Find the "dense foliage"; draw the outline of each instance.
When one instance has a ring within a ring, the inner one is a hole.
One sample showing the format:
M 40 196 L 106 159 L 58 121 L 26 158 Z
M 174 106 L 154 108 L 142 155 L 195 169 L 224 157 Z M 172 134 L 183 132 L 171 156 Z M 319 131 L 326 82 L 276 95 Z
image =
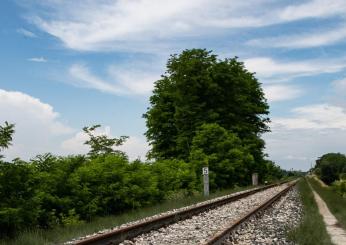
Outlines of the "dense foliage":
M 190 158 L 192 163 L 196 166 L 195 170 L 200 171 L 203 166 L 209 166 L 210 174 L 210 185 L 212 189 L 223 187 L 223 188 L 235 186 L 235 184 L 242 185 L 249 184 L 254 166 L 254 160 L 248 149 L 242 146 L 241 141 L 237 135 L 226 130 L 217 124 L 203 124 L 196 133 L 192 142 Z
M 333 182 L 332 187 L 333 190 L 342 196 L 346 198 L 346 177 L 345 179 L 341 179 Z
M 199 172 L 201 165 L 209 165 L 211 172 L 211 182 L 215 188 L 223 188 L 238 184 L 249 184 L 251 173 L 258 172 L 262 182 L 269 166 L 275 166 L 274 164 L 265 160 L 263 152 L 264 142 L 260 137 L 261 133 L 268 131 L 267 122 L 268 107 L 260 84 L 251 72 L 247 71 L 242 63 L 235 58 L 220 60 L 210 52 L 203 49 L 184 50 L 180 55 L 172 55 L 168 61 L 166 73 L 155 84 L 155 88 L 150 99 L 151 106 L 144 115 L 148 128 L 146 135 L 152 148 L 148 157 L 155 159 L 180 159 L 191 162 Z
M 167 160 L 148 163 L 138 161 L 129 161 L 125 153 L 113 148 L 122 144 L 127 137 L 123 136 L 119 138 L 109 138 L 104 135 L 96 135 L 94 131 L 99 125 L 89 127 L 84 127 L 84 131 L 89 135 L 89 140 L 84 142 L 90 146 L 90 153 L 85 156 L 81 155 L 62 157 L 57 157 L 50 154 L 39 155 L 28 162 L 16 159 L 11 162 L 0 161 L 0 237 L 7 236 L 13 236 L 16 232 L 28 228 L 49 228 L 59 225 L 71 225 L 89 220 L 96 216 L 118 213 L 128 209 L 132 209 L 156 203 L 168 198 L 173 194 L 178 192 L 186 194 L 191 194 L 196 190 L 197 184 L 196 176 L 190 165 L 180 160 Z M 2 137 L 3 146 L 9 145 L 14 131 L 11 125 L 5 124 Z
M 321 179 L 323 181 L 328 185 L 339 179 L 343 173 L 346 173 L 346 157 L 344 154 L 338 153 L 327 153 L 322 156 L 316 160 L 316 165 L 314 171 Z
M 237 58 L 218 60 L 217 56 L 208 51 L 201 49 L 184 50 L 180 55 L 172 55 L 167 64 L 167 70 L 160 80 L 156 81 L 154 90 L 150 100 L 151 105 L 145 116 L 148 128 L 146 135 L 152 147 L 149 157 L 156 159 L 162 159 L 177 158 L 185 160 L 189 159 L 193 139 L 199 127 L 205 123 L 216 123 L 225 129 L 237 135 L 253 156 L 256 162 L 263 162 L 263 154 L 264 142 L 259 137 L 261 133 L 268 131 L 266 123 L 270 120 L 266 117 L 269 108 L 259 83 L 252 73 L 246 70 L 243 63 L 238 61 Z
M 212 189 L 248 184 L 251 169 L 254 165 L 254 161 L 247 148 L 242 146 L 238 137 L 216 124 L 203 124 L 193 140 L 190 162 L 174 159 L 159 160 L 154 162 L 129 161 L 125 153 L 113 149 L 111 153 L 106 151 L 110 146 L 108 138 L 103 135 L 95 136 L 91 131 L 89 137 L 99 144 L 90 144 L 92 154 L 60 157 L 49 154 L 40 155 L 27 162 L 15 158 L 12 162 L 0 161 L 0 236 L 14 236 L 16 232 L 29 228 L 49 228 L 59 225 L 72 225 L 90 220 L 94 217 L 122 212 L 126 210 L 154 204 L 178 194 L 189 195 L 201 189 L 200 172 L 200 163 L 208 162 L 211 169 L 211 177 Z M 280 169 L 271 162 L 267 162 L 265 175 L 268 180 L 283 177 Z M 119 145 L 119 141 L 114 141 L 114 145 Z M 243 172 L 238 172 L 240 165 Z M 94 153 L 97 147 L 98 152 Z
M 168 198 L 175 192 L 193 193 L 196 188 L 196 177 L 189 165 L 182 161 L 174 160 L 168 160 L 151 163 L 145 163 L 138 161 L 130 162 L 124 154 L 110 153 L 91 158 L 79 155 L 64 157 L 56 157 L 49 154 L 39 156 L 28 162 L 16 160 L 12 162 L 0 162 L 0 235 L 12 235 L 17 231 L 30 227 L 47 228 L 59 225 L 72 225 L 79 222 L 87 221 L 96 216 L 119 213 L 127 210 L 157 203 Z

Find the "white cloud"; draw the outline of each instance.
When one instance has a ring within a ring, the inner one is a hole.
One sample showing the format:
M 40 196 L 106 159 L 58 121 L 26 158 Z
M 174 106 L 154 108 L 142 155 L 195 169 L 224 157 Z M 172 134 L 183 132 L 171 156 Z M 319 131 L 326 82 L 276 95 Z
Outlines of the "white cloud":
M 300 48 L 317 47 L 334 44 L 338 42 L 346 40 L 346 29 L 344 25 L 336 29 L 328 30 L 321 30 L 317 32 L 296 34 L 292 35 L 279 37 L 269 38 L 256 39 L 250 40 L 246 44 L 259 47 L 269 47 L 271 48 L 276 47 L 283 48 L 281 47 L 288 48 Z
M 116 81 L 118 81 L 119 85 L 128 93 L 135 94 L 149 94 L 153 89 L 154 82 L 160 78 L 160 73 L 152 70 L 153 68 L 147 65 L 137 63 L 137 64 L 118 66 L 114 65 L 109 67 L 108 71 L 110 76 Z
M 111 94 L 122 95 L 126 94 L 133 95 L 133 94 L 140 95 L 147 95 L 152 91 L 154 82 L 160 78 L 159 72 L 152 71 L 150 66 L 137 63 L 138 64 L 124 65 L 114 65 L 110 66 L 107 70 L 106 79 L 102 78 L 91 73 L 91 72 L 87 66 L 79 64 L 75 64 L 70 67 L 69 72 L 70 76 L 73 78 L 72 81 L 74 85 L 98 90 L 102 92 L 113 93 Z
M 114 1 L 79 1 L 53 1 L 37 3 L 31 13 L 30 20 L 42 30 L 60 39 L 66 47 L 78 50 L 130 50 L 144 52 L 151 50 L 172 48 L 180 40 L 188 40 L 197 36 L 206 36 L 211 34 L 210 30 L 213 29 L 212 35 L 221 34 L 227 29 L 257 27 L 310 18 L 326 17 L 346 14 L 345 1 L 341 0 L 326 1 L 322 0 L 309 1 L 299 4 L 284 5 L 274 0 L 258 0 L 238 1 L 220 0 L 216 1 L 200 0 L 178 0 L 174 1 L 166 0 L 153 0 L 131 1 L 122 0 Z
M 307 18 L 317 18 L 315 17 L 323 18 L 338 15 L 345 16 L 346 12 L 346 2 L 343 0 L 331 0 L 327 1 L 323 0 L 310 0 L 305 2 L 301 4 L 288 6 L 279 14 L 279 18 L 283 21 L 290 21 L 302 19 Z
M 100 75 L 94 75 L 87 66 L 82 64 L 74 64 L 69 69 L 70 81 L 73 85 L 82 87 L 95 89 L 104 92 L 119 95 L 149 95 L 154 86 L 154 82 L 160 79 L 160 74 L 163 74 L 164 70 L 159 70 L 158 67 L 164 68 L 164 62 L 160 61 L 152 61 L 148 60 L 147 63 L 141 61 L 137 61 L 133 63 L 126 63 L 119 65 L 110 65 L 106 70 L 106 74 Z M 256 57 L 243 60 L 248 71 L 256 72 L 256 75 L 265 83 L 264 90 L 269 101 L 274 101 L 287 100 L 299 97 L 302 93 L 302 90 L 296 86 L 282 85 L 273 85 L 273 83 L 288 81 L 296 77 L 308 76 L 312 76 L 324 73 L 332 73 L 340 71 L 346 68 L 346 59 L 320 59 L 300 61 L 283 61 L 277 60 L 267 57 Z
M 27 30 L 23 28 L 19 28 L 18 30 L 17 28 L 17 33 L 19 33 L 25 36 L 26 37 L 32 38 L 36 38 L 38 36 L 32 32 Z
M 46 61 L 48 60 L 43 57 L 31 57 L 33 58 L 29 58 L 28 61 L 36 62 L 43 63 L 48 62 Z
M 26 94 L 19 92 L 0 90 L 0 126 L 6 121 L 15 124 L 15 132 L 13 136 L 13 141 L 11 146 L 2 153 L 9 160 L 19 157 L 25 160 L 29 160 L 38 154 L 41 154 L 49 152 L 60 155 L 77 154 L 86 154 L 89 150 L 89 146 L 83 144 L 89 137 L 83 132 L 74 130 L 61 120 L 58 113 L 54 111 L 52 106 L 42 102 L 38 99 Z M 126 152 L 131 160 L 139 158 L 145 161 L 145 156 L 150 147 L 143 136 L 130 136 L 130 138 L 121 146 L 118 149 Z M 114 137 L 111 133 L 111 129 L 108 125 L 96 130 L 96 135 L 104 134 L 110 137 Z
M 83 87 L 96 89 L 100 91 L 105 92 L 117 94 L 119 94 L 123 93 L 122 89 L 115 84 L 111 84 L 96 76 L 92 74 L 89 70 L 85 65 L 75 64 L 70 67 L 69 72 L 72 77 L 76 79 L 75 81 L 74 79 L 76 85 Z
M 328 103 L 336 105 L 345 109 L 346 109 L 346 78 L 341 78 L 343 79 L 338 79 L 331 82 L 331 89 L 329 90 L 327 90 L 326 99 L 328 102 Z
M 344 109 L 340 107 L 326 104 L 318 104 L 314 105 L 306 106 L 296 108 L 292 110 L 295 116 L 288 118 L 272 118 L 273 127 L 276 127 L 290 129 L 333 129 L 346 130 L 346 113 Z
M 295 77 L 308 76 L 316 75 L 324 73 L 334 73 L 342 70 L 346 68 L 345 59 L 317 59 L 313 60 L 293 61 L 278 61 L 268 57 L 255 57 L 244 60 L 244 62 L 247 69 L 258 74 L 259 77 L 264 78 L 264 82 L 267 81 L 273 82 L 277 81 L 288 80 Z
M 343 79 L 339 80 L 337 80 L 332 82 L 333 87 L 335 90 L 336 91 L 340 93 L 340 92 L 342 93 L 346 92 L 346 78 Z
M 316 159 L 322 155 L 329 152 L 341 152 L 346 153 L 345 147 L 346 129 L 346 112 L 343 108 L 327 104 L 316 104 L 314 105 L 299 107 L 292 110 L 293 115 L 289 117 L 276 117 L 272 118 L 271 128 L 272 132 L 264 134 L 264 138 L 266 142 L 266 151 L 269 155 L 269 158 L 274 160 L 279 164 L 287 169 L 293 168 L 305 170 L 309 169 Z
M 302 89 L 299 88 L 295 86 L 289 85 L 268 85 L 263 87 L 265 95 L 265 96 L 269 102 L 285 101 L 288 100 L 294 99 L 302 95 L 303 93 Z
M 61 143 L 61 148 L 68 154 L 86 154 L 89 150 L 90 149 L 87 145 L 83 144 L 88 140 L 88 135 L 86 134 L 82 131 L 81 131 L 79 132 L 78 132 L 72 137 L 65 140 Z
M 104 4 L 97 2 L 74 1 L 74 4 L 68 3 L 65 5 L 61 3 L 50 6 L 55 12 L 53 19 L 49 20 L 37 17 L 32 20 L 42 29 L 62 40 L 66 46 L 73 49 L 84 50 L 116 49 L 123 46 L 123 42 L 128 42 L 131 46 L 138 41 L 142 42 L 151 41 L 154 39 L 160 39 L 172 33 L 179 33 L 183 31 L 190 30 L 190 24 L 183 20 L 192 9 L 199 8 L 195 1 L 186 1 L 182 0 L 174 1 L 163 1 L 156 0 L 152 1 L 116 1 L 112 3 Z M 76 5 L 69 9 L 67 10 L 68 5 Z
M 12 145 L 4 154 L 9 159 L 20 157 L 27 159 L 37 154 L 48 152 L 60 152 L 57 148 L 60 137 L 70 134 L 73 130 L 59 119 L 59 114 L 54 111 L 53 107 L 48 104 L 42 102 L 38 99 L 26 94 L 19 92 L 0 90 L 0 122 L 2 125 L 4 121 L 8 121 L 10 123 L 15 123 L 15 130 L 14 139 Z
M 326 153 L 333 152 L 337 152 L 346 153 L 345 146 L 346 130 L 336 129 L 325 129 L 321 131 L 321 129 L 298 129 L 276 128 L 272 128 L 272 132 L 264 134 L 264 139 L 266 143 L 266 151 L 269 155 L 269 159 L 273 160 L 286 169 L 296 169 L 307 170 L 314 165 L 316 159 Z
M 138 159 L 144 160 L 146 159 L 146 155 L 149 150 L 150 150 L 150 146 L 149 145 L 144 137 L 132 136 L 130 136 L 130 137 L 123 145 L 118 148 L 128 154 L 130 160 L 134 160 L 140 158 Z
M 149 150 L 149 146 L 144 137 L 130 136 L 127 140 L 123 145 L 115 148 L 124 152 L 128 155 L 130 160 L 134 160 L 139 158 L 142 160 L 146 160 L 146 154 Z M 61 146 L 65 153 L 70 154 L 85 154 L 89 151 L 90 147 L 83 143 L 89 138 L 84 132 L 77 132 L 73 137 L 66 140 L 62 142 Z M 111 130 L 109 126 L 105 126 L 96 130 L 95 135 L 105 135 L 109 137 L 115 137 L 111 134 Z
M 292 155 L 288 155 L 283 157 L 286 159 L 295 160 L 311 160 L 307 157 L 303 156 Z

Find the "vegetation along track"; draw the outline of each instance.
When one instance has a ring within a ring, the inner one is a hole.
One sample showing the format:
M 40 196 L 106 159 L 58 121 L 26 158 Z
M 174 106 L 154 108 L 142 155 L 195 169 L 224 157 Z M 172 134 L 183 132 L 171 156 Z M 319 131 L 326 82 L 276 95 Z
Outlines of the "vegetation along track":
M 73 244 L 139 244 L 221 244 L 223 240 L 227 238 L 231 232 L 243 222 L 260 211 L 266 208 L 287 192 L 297 181 L 287 183 L 270 185 L 249 190 L 233 194 L 218 198 L 162 215 L 158 215 L 148 219 L 128 225 L 122 226 L 105 233 L 92 236 L 87 238 L 69 242 Z

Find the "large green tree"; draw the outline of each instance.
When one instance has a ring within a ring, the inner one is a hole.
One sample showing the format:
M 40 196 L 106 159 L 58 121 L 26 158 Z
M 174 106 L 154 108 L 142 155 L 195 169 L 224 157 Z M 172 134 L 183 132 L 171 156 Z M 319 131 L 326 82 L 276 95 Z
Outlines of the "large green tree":
M 256 161 L 263 161 L 263 154 L 264 142 L 260 138 L 260 134 L 269 130 L 266 124 L 269 120 L 267 116 L 269 107 L 264 97 L 260 84 L 253 74 L 246 69 L 243 63 L 234 58 L 221 60 L 205 49 L 184 50 L 180 55 L 172 55 L 168 61 L 166 71 L 160 80 L 156 81 L 154 90 L 150 100 L 150 106 L 144 115 L 148 129 L 146 133 L 147 138 L 152 147 L 148 157 L 159 159 L 175 158 L 187 160 L 190 156 L 192 140 L 197 130 L 203 123 L 216 123 L 225 129 L 235 133 L 249 149 Z

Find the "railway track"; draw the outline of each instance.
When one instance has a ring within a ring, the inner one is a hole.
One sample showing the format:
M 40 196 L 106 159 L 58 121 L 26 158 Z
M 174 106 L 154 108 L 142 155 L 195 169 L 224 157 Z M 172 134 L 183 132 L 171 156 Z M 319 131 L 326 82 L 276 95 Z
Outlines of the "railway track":
M 286 183 L 270 185 L 241 192 L 208 201 L 186 208 L 180 209 L 176 212 L 174 212 L 135 223 L 124 227 L 117 228 L 109 232 L 73 242 L 73 244 L 83 245 L 116 244 L 214 244 L 221 244 L 244 222 L 264 210 L 286 193 L 295 185 L 296 181 Z

